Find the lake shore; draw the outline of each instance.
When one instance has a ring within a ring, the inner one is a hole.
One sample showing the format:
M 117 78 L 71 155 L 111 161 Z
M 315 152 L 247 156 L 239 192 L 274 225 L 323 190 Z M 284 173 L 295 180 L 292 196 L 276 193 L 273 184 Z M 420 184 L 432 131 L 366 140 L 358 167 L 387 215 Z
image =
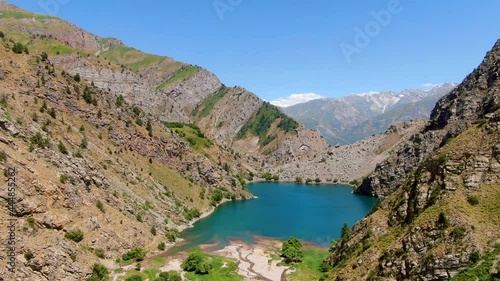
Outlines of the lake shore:
M 224 257 L 234 259 L 237 261 L 238 268 L 236 274 L 243 276 L 245 281 L 283 281 L 288 279 L 284 278 L 289 271 L 289 266 L 281 266 L 277 264 L 281 261 L 278 250 L 280 249 L 282 241 L 260 237 L 256 237 L 255 241 L 252 245 L 236 240 L 231 240 L 229 245 L 219 250 L 212 251 L 208 250 L 215 245 L 209 244 L 199 245 L 202 249 L 210 254 L 218 255 Z M 174 270 L 182 274 L 181 264 L 186 255 L 185 253 L 179 253 L 169 257 L 167 263 L 159 270 L 164 271 Z

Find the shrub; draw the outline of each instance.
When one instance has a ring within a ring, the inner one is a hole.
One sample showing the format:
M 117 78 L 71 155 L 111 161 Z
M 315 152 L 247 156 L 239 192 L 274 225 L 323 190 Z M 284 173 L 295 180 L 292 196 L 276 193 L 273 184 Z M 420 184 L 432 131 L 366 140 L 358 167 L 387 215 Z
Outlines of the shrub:
M 350 185 L 354 186 L 358 186 L 360 183 L 358 179 L 354 179 L 356 180 L 352 180 L 350 183 Z
M 24 254 L 25 259 L 29 261 L 30 260 L 34 257 L 34 256 L 31 250 L 29 248 Z
M 200 217 L 201 213 L 196 209 L 185 209 L 184 211 L 184 215 L 185 219 L 189 221 L 195 218 L 196 218 Z
M 117 96 L 115 103 L 116 106 L 119 107 L 124 103 L 124 97 L 122 95 L 118 95 L 120 96 Z
M 475 251 L 471 253 L 469 259 L 472 264 L 474 264 L 478 262 L 480 260 L 481 256 L 479 252 L 477 251 Z
M 40 56 L 40 58 L 42 61 L 46 61 L 48 58 L 48 57 L 47 53 L 43 52 L 42 52 Z
M 35 221 L 33 217 L 27 217 L 27 222 L 30 227 L 34 228 L 35 226 Z
M 79 82 L 81 81 L 81 78 L 79 73 L 76 73 L 73 77 L 74 81 Z
M 54 108 L 51 108 L 49 111 L 49 115 L 53 118 L 55 119 L 56 117 L 56 112 Z
M 207 264 L 206 258 L 202 253 L 197 251 L 197 252 L 190 253 L 188 257 L 183 262 L 181 265 L 181 268 L 186 271 L 193 271 L 199 274 L 207 274 L 211 270 L 211 266 L 208 262 Z
M 167 272 L 162 272 L 160 273 L 158 278 L 154 281 L 182 281 L 182 277 L 180 276 L 178 272 L 174 271 L 171 271 Z
M 61 174 L 59 178 L 59 181 L 64 184 L 67 182 L 68 178 L 68 176 L 64 174 Z
M 87 148 L 88 144 L 87 138 L 84 136 L 79 146 L 79 147 L 83 149 Z
M 12 50 L 14 53 L 19 54 L 23 53 L 24 49 L 24 47 L 22 43 L 18 42 L 13 45 Z
M 104 249 L 100 248 L 97 248 L 94 250 L 94 254 L 98 257 L 104 259 L 105 257 L 105 253 Z
M 139 247 L 136 247 L 134 248 L 123 255 L 122 256 L 122 260 L 124 261 L 135 260 L 139 261 L 143 260 L 147 252 L 143 249 Z
M 61 153 L 66 154 L 68 154 L 68 150 L 67 149 L 61 141 L 60 141 L 58 145 L 58 149 Z
M 462 226 L 452 229 L 451 236 L 456 239 L 461 239 L 465 237 L 466 232 L 466 228 Z
M 50 142 L 47 138 L 43 138 L 40 132 L 37 132 L 35 135 L 30 138 L 30 143 L 33 145 L 35 145 L 41 148 L 46 148 L 50 146 Z
M 95 281 L 108 280 L 109 271 L 105 266 L 101 264 L 95 263 L 93 266 L 92 271 L 92 275 L 86 280 L 89 281 Z
M 300 177 L 296 177 L 295 179 L 295 183 L 299 184 L 303 183 L 303 179 Z
M 64 236 L 64 237 L 77 243 L 83 240 L 84 236 L 84 233 L 79 229 L 77 229 L 70 232 L 67 232 Z
M 6 151 L 1 150 L 0 153 L 0 161 L 2 161 L 2 162 L 6 160 L 7 156 L 8 155 L 4 152 Z
M 142 222 L 144 221 L 143 216 L 141 212 L 139 212 L 136 216 L 137 221 Z
M 168 241 L 172 243 L 176 241 L 176 239 L 179 235 L 179 231 L 177 229 L 173 228 L 169 230 L 165 233 L 165 234 Z
M 4 38 L 5 36 L 5 35 L 1 30 L 0 32 L 0 38 Z
M 105 211 L 104 204 L 99 200 L 96 201 L 96 206 L 101 212 L 105 213 Z
M 444 212 L 440 212 L 438 218 L 438 223 L 441 227 L 445 228 L 449 226 L 449 220 Z
M 320 178 L 316 178 L 315 181 L 315 183 L 321 183 L 321 179 Z
M 218 189 L 216 189 L 212 195 L 211 198 L 211 204 L 212 206 L 216 206 L 217 204 L 221 202 L 224 197 L 222 190 Z
M 163 242 L 161 242 L 157 247 L 158 249 L 162 251 L 166 249 L 166 244 Z
M 479 198 L 476 196 L 470 196 L 467 198 L 467 202 L 471 205 L 474 206 L 478 204 L 479 204 Z

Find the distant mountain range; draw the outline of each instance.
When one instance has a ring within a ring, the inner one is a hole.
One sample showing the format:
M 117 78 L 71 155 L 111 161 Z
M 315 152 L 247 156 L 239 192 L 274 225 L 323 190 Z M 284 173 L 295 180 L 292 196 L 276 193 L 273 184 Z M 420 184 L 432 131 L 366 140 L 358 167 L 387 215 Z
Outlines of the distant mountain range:
M 339 98 L 326 98 L 314 100 L 284 108 L 284 112 L 302 122 L 310 129 L 319 130 L 330 145 L 353 143 L 368 136 L 384 132 L 390 125 L 397 121 L 408 121 L 417 118 L 428 118 L 437 101 L 456 87 L 456 83 L 445 83 L 428 90 L 415 89 L 398 92 L 373 92 L 365 94 L 354 94 L 350 96 Z

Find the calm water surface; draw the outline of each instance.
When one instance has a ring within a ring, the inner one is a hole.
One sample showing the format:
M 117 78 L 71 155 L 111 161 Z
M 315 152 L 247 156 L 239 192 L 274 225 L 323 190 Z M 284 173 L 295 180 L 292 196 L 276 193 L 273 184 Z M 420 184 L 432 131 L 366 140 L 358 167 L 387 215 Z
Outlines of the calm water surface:
M 323 247 L 328 247 L 333 239 L 339 239 L 341 226 L 346 222 L 351 226 L 366 215 L 373 206 L 376 200 L 375 198 L 352 194 L 351 187 L 343 185 L 312 185 L 285 183 L 266 183 L 252 183 L 246 187 L 258 198 L 253 200 L 228 202 L 218 207 L 212 215 L 195 223 L 193 227 L 181 232 L 181 236 L 186 242 L 168 251 L 172 253 L 185 250 L 201 244 L 216 244 L 215 250 L 226 246 L 230 240 L 241 240 L 247 243 L 252 243 L 257 236 L 279 239 L 283 240 L 293 236 L 303 241 Z

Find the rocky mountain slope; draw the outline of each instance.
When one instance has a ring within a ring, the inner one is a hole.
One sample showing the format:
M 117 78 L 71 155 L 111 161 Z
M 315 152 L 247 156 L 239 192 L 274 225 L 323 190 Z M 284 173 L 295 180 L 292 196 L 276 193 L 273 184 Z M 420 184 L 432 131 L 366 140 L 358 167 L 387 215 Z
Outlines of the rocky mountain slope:
M 375 169 L 376 165 L 386 159 L 408 141 L 412 135 L 419 131 L 427 122 L 423 119 L 418 119 L 411 122 L 398 122 L 391 126 L 386 132 L 368 137 L 364 139 L 348 145 L 330 147 L 326 152 L 314 155 L 312 159 L 304 160 L 296 159 L 282 165 L 271 170 L 273 174 L 279 175 L 281 180 L 294 182 L 298 176 L 304 181 L 328 183 L 349 183 L 356 184 L 359 179 L 369 174 Z
M 357 193 L 376 196 L 384 196 L 389 194 L 406 179 L 409 174 L 431 153 L 478 121 L 483 116 L 494 109 L 495 105 L 500 103 L 499 90 L 493 87 L 493 83 L 499 74 L 498 51 L 498 43 L 493 50 L 487 54 L 481 65 L 465 78 L 463 82 L 448 94 L 439 100 L 432 112 L 430 120 L 426 127 L 414 136 L 411 141 L 378 166 L 374 173 L 364 181 L 355 191 Z
M 405 90 L 398 93 L 394 92 L 377 92 L 366 94 L 357 94 L 341 98 L 327 98 L 315 100 L 289 107 L 283 108 L 284 112 L 302 122 L 309 128 L 319 130 L 325 138 L 331 145 L 352 143 L 374 134 L 382 133 L 392 124 L 397 121 L 409 121 L 416 118 L 428 118 L 433 107 L 439 98 L 451 91 L 457 85 L 453 83 L 446 83 L 426 91 L 422 90 Z
M 53 57 L 44 52 L 53 39 L 35 36 L 19 51 L 17 42 L 18 34 L 3 30 L 0 34 L 0 167 L 4 172 L 4 181 L 16 180 L 15 193 L 1 192 L 0 197 L 13 205 L 1 204 L 2 246 L 6 247 L 8 219 L 15 219 L 16 274 L 14 279 L 6 266 L 1 267 L 0 274 L 4 280 L 84 280 L 90 275 L 92 263 L 98 262 L 111 266 L 115 260 L 134 247 L 140 247 L 150 252 L 155 252 L 159 243 L 172 243 L 176 234 L 201 214 L 208 212 L 223 199 L 242 199 L 252 197 L 241 185 L 234 154 L 207 139 L 196 126 L 163 123 L 137 105 L 126 101 L 122 96 L 113 94 L 110 90 L 97 87 L 93 81 L 86 81 L 78 75 L 72 75 L 52 62 Z M 83 235 L 82 239 L 68 239 L 80 230 Z M 6 252 L 2 252 L 0 259 L 4 266 L 8 259 Z
M 212 140 L 240 154 L 245 154 L 250 150 L 249 159 L 255 158 L 274 166 L 287 160 L 283 155 L 291 154 L 309 157 L 328 146 L 322 139 L 313 140 L 319 135 L 310 131 L 281 113 L 278 109 L 265 103 L 254 94 L 242 88 L 226 88 L 214 74 L 198 66 L 185 64 L 166 57 L 148 54 L 124 45 L 121 41 L 113 38 L 102 38 L 87 32 L 63 20 L 48 16 L 37 15 L 24 11 L 0 0 L 0 28 L 10 31 L 15 40 L 25 44 L 35 44 L 37 48 L 46 50 L 50 58 L 50 62 L 73 75 L 79 74 L 85 80 L 92 81 L 94 85 L 115 95 L 122 95 L 126 101 L 136 104 L 146 112 L 162 121 L 189 123 L 194 123 Z M 260 121 L 254 118 L 266 118 L 265 127 L 240 130 Z M 305 143 L 311 148 L 307 150 L 297 150 Z M 248 141 L 254 145 L 241 145 L 241 140 Z
M 377 173 L 365 181 L 361 188 L 372 187 L 363 191 L 370 194 L 389 195 L 386 199 L 377 205 L 368 216 L 349 229 L 344 229 L 340 240 L 332 247 L 330 257 L 325 261 L 333 268 L 328 274 L 328 280 L 450 280 L 497 280 L 500 276 L 498 265 L 500 257 L 500 232 L 498 203 L 500 199 L 500 82 L 498 78 L 500 71 L 500 39 L 478 67 L 454 90 L 439 101 L 432 113 L 431 121 L 402 148 L 376 169 Z

